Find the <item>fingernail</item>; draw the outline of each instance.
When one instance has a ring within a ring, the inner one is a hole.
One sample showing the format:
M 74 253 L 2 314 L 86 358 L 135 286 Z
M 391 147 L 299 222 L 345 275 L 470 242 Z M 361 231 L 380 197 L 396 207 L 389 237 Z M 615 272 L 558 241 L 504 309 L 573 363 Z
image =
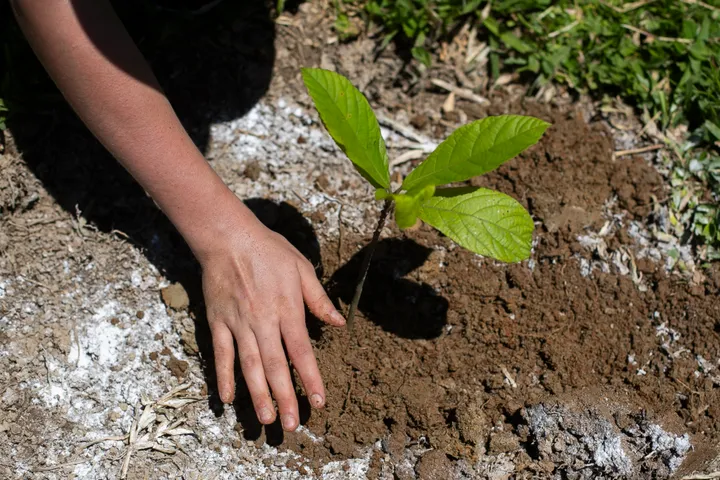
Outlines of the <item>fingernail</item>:
M 233 396 L 232 392 L 228 391 L 226 391 L 220 394 L 221 401 L 225 404 L 228 405 L 232 404 L 234 399 Z
M 330 315 L 330 317 L 333 321 L 334 322 L 338 324 L 344 325 L 346 322 L 345 318 L 338 312 L 337 311 L 333 311 Z
M 294 416 L 292 415 L 287 414 L 281 416 L 281 421 L 283 429 L 291 431 L 295 429 L 296 427 L 296 421 Z
M 310 399 L 312 406 L 316 408 L 320 408 L 324 405 L 324 401 L 323 397 L 319 394 L 316 393 L 311 395 Z
M 272 421 L 272 417 L 273 417 L 271 410 L 266 407 L 262 408 L 261 408 L 259 412 L 259 416 L 261 423 L 268 423 Z

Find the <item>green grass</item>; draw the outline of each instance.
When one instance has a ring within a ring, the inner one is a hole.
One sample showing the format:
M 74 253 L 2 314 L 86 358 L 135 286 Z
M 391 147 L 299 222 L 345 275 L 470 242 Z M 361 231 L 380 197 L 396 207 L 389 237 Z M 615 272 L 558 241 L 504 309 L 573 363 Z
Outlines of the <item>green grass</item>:
M 625 2 L 614 0 L 538 0 L 497 0 L 489 3 L 485 0 L 349 0 L 336 4 L 342 13 L 350 7 L 363 13 L 364 19 L 380 28 L 379 48 L 383 48 L 392 41 L 409 50 L 420 63 L 429 64 L 441 41 L 448 41 L 466 22 L 476 26 L 480 38 L 491 47 L 487 72 L 493 79 L 506 72 L 518 72 L 533 93 L 549 83 L 564 85 L 574 92 L 588 94 L 598 99 L 619 97 L 636 107 L 648 119 L 653 119 L 662 130 L 686 124 L 692 134 L 683 145 L 672 145 L 673 153 L 668 158 L 674 191 L 671 206 L 677 234 L 688 240 L 710 246 L 700 255 L 712 259 L 719 258 L 720 236 L 720 108 L 720 0 L 668 0 Z
M 478 24 L 480 34 L 492 47 L 490 73 L 496 77 L 503 71 L 521 72 L 536 89 L 552 81 L 582 92 L 622 96 L 636 105 L 658 115 L 662 126 L 674 125 L 687 120 L 694 128 L 709 120 L 720 134 L 720 2 L 714 5 L 687 0 L 637 2 L 621 8 L 622 2 L 589 0 L 557 1 L 500 0 L 488 6 L 485 0 L 370 0 L 362 3 L 369 19 L 383 27 L 384 42 L 397 37 L 410 44 L 418 60 L 425 61 L 429 58 L 425 53 L 437 46 L 438 39 L 451 35 L 460 23 L 467 21 Z

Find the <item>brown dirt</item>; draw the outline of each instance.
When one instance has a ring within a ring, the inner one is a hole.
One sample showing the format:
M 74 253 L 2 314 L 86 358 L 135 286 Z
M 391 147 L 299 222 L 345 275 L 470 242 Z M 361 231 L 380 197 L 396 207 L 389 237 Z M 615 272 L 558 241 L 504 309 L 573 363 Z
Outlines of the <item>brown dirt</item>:
M 321 370 L 327 380 L 328 407 L 306 423 L 316 435 L 325 437 L 326 455 L 350 456 L 360 447 L 387 438 L 389 454 L 400 454 L 408 443 L 421 442 L 454 458 L 471 458 L 477 447 L 496 453 L 517 449 L 517 440 L 507 434 L 488 435 L 491 425 L 505 425 L 504 430 L 518 434 L 524 424 L 522 409 L 551 396 L 600 385 L 636 394 L 647 411 L 676 413 L 691 433 L 718 439 L 719 391 L 711 379 L 697 375 L 697 358 L 664 348 L 656 328 L 662 323 L 679 333 L 683 345 L 697 355 L 713 359 L 720 354 L 716 319 L 720 308 L 714 283 L 696 289 L 648 264 L 644 278 L 650 288 L 642 293 L 627 276 L 598 272 L 582 277 L 576 256 L 590 254 L 576 240 L 586 227 L 598 231 L 603 223 L 603 206 L 614 194 L 631 218 L 644 218 L 651 212 L 651 196 L 662 197 L 661 179 L 655 170 L 639 157 L 613 160 L 611 135 L 601 123 L 587 125 L 575 111 L 527 103 L 489 109 L 490 114 L 507 110 L 532 114 L 553 122 L 553 127 L 539 145 L 493 173 L 472 182 L 511 194 L 527 206 L 537 221 L 535 264 L 500 265 L 459 248 L 428 227 L 382 240 L 368 278 L 354 337 L 344 331 L 324 330 L 317 349 Z M 325 272 L 335 272 L 329 283 L 335 297 L 345 304 L 349 302 L 363 242 L 356 238 L 342 246 L 343 261 L 355 257 L 340 269 L 334 245 L 324 246 Z M 632 240 L 620 232 L 609 243 L 632 248 Z M 640 376 L 630 359 L 634 358 L 647 374 Z M 288 446 L 302 451 L 307 442 L 292 443 Z

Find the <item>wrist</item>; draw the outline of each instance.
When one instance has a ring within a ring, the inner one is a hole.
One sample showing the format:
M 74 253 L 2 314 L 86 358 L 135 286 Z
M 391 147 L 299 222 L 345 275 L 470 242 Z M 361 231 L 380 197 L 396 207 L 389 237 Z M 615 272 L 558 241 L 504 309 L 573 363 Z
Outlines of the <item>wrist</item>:
M 202 264 L 213 258 L 225 256 L 229 249 L 235 248 L 244 241 L 248 241 L 262 225 L 252 211 L 223 184 L 216 191 L 209 194 L 206 208 L 193 217 L 185 216 L 183 220 L 175 223 L 178 229 L 198 260 Z

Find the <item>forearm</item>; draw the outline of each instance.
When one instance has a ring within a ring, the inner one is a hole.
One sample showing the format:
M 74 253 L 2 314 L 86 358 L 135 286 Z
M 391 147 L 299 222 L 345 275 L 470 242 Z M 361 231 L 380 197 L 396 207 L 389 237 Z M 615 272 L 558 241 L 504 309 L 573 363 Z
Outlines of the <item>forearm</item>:
M 185 237 L 197 254 L 214 235 L 223 234 L 223 226 L 238 219 L 228 219 L 223 207 L 237 200 L 210 167 L 188 136 L 143 58 L 106 0 L 14 0 L 13 5 L 20 24 L 41 61 L 73 108 L 94 134 L 149 193 Z

